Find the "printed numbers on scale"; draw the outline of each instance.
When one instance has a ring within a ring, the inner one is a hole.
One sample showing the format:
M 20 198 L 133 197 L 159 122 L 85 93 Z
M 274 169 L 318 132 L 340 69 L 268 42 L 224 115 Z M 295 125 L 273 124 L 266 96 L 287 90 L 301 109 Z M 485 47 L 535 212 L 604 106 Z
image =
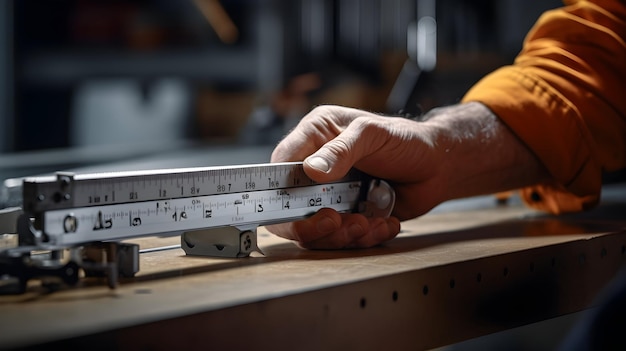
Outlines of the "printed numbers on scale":
M 164 203 L 163 201 L 163 206 L 160 206 L 159 202 L 156 203 L 156 214 L 157 214 L 162 210 L 166 215 L 167 213 L 167 211 L 170 210 L 170 207 L 168 202 L 166 200 Z
M 231 185 L 230 183 L 226 185 L 220 184 L 217 185 L 217 192 L 222 193 L 222 192 L 231 191 Z
M 105 219 L 101 211 L 99 211 L 97 215 L 95 223 L 93 229 L 95 231 L 112 228 L 113 223 L 112 218 L 107 218 Z
M 140 217 L 130 217 L 128 218 L 132 218 L 130 222 L 130 225 L 134 227 L 139 226 L 142 224 L 142 221 Z
M 273 180 L 271 179 L 273 178 L 268 178 L 268 184 L 269 188 L 278 188 L 280 184 L 279 185 L 279 181 Z
M 321 206 L 322 204 L 322 198 L 320 197 L 316 197 L 318 198 L 310 198 L 308 204 L 311 207 L 317 206 Z
M 289 197 L 290 194 L 289 193 L 287 190 L 279 190 L 281 191 L 277 191 L 277 195 L 282 196 L 284 201 L 284 197 L 285 196 Z M 290 201 L 288 200 L 285 202 L 284 202 L 283 207 L 285 209 L 289 209 L 290 207 Z
M 178 221 L 187 219 L 187 215 L 186 211 L 181 211 L 179 214 L 178 211 L 175 211 L 172 216 L 172 217 L 176 222 Z

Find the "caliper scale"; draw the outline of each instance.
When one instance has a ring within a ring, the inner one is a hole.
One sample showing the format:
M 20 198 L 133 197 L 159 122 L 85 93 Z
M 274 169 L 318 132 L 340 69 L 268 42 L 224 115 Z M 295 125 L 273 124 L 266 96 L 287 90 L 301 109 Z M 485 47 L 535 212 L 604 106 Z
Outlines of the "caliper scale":
M 358 212 L 370 216 L 389 217 L 395 201 L 393 189 L 384 181 L 374 179 L 356 170 L 352 170 L 343 178 L 331 183 L 316 183 L 306 176 L 301 162 L 289 162 L 234 166 L 171 169 L 83 174 L 60 172 L 50 176 L 24 178 L 22 182 L 22 213 L 16 225 L 19 241 L 19 246 L 0 251 L 0 257 L 5 262 L 2 275 L 22 270 L 30 271 L 29 276 L 20 278 L 22 284 L 37 271 L 55 266 L 58 275 L 67 276 L 66 283 L 75 281 L 75 265 L 108 275 L 110 287 L 116 286 L 118 274 L 132 277 L 138 270 L 139 246 L 119 241 L 143 236 L 167 236 L 180 235 L 182 248 L 186 254 L 217 257 L 246 257 L 255 251 L 261 252 L 257 245 L 257 228 L 263 225 L 281 223 L 308 217 L 322 208 L 332 208 L 339 212 Z M 31 252 L 45 250 L 52 253 L 45 264 L 32 259 Z M 65 263 L 50 264 L 55 255 L 68 248 L 71 253 Z M 22 269 L 15 269 L 16 262 L 22 262 Z

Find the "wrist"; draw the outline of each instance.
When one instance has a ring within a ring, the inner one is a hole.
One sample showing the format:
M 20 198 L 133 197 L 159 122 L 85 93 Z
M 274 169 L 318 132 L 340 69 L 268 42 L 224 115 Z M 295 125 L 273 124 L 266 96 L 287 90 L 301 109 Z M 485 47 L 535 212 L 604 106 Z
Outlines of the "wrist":
M 439 178 L 441 182 L 443 201 L 457 198 L 487 194 L 516 189 L 538 183 L 547 178 L 547 172 L 541 163 L 504 123 L 483 104 L 475 102 L 471 102 L 432 110 L 424 116 L 424 123 L 430 126 L 434 131 L 433 135 L 437 156 L 440 161 Z

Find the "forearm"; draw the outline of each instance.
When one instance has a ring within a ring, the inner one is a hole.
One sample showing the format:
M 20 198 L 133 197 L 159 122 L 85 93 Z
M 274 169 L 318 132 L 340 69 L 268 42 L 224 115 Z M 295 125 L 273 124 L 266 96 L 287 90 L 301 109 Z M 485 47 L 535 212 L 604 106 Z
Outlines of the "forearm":
M 423 122 L 431 128 L 436 150 L 440 155 L 439 175 L 443 192 L 443 200 L 486 194 L 515 189 L 539 183 L 549 178 L 547 171 L 535 156 L 511 131 L 503 122 L 485 106 L 479 103 L 466 103 L 432 110 L 425 116 Z

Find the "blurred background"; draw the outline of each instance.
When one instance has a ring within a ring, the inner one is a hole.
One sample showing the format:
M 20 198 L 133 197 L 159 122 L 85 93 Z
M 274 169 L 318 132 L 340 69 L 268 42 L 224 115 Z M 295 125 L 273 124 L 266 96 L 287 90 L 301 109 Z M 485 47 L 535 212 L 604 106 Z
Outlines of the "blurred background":
M 247 144 L 273 144 L 314 105 L 332 103 L 388 113 L 418 113 L 437 105 L 457 102 L 467 88 L 484 74 L 501 65 L 509 63 L 520 48 L 524 35 L 543 10 L 560 5 L 559 1 L 465 0 L 256 0 L 106 0 L 2 0 L 0 7 L 0 152 L 7 152 L 114 144 L 162 144 L 189 141 Z
M 560 1 L 530 0 L 284 0 L 1 0 L 0 9 L 0 172 L 6 179 L 16 167 L 39 166 L 38 170 L 53 169 L 128 158 L 192 145 L 253 146 L 273 146 L 312 107 L 319 104 L 337 104 L 390 114 L 420 114 L 435 106 L 457 102 L 473 83 L 495 68 L 510 63 L 519 50 L 525 34 L 543 11 L 561 5 Z

